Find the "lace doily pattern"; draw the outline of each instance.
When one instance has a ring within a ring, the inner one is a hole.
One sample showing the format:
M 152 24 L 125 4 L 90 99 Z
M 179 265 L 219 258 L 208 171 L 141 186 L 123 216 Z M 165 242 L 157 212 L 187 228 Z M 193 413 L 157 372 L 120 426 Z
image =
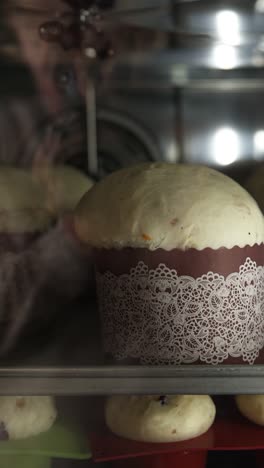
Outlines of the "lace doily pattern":
M 230 274 L 226 277 L 215 273 L 209 272 L 197 278 L 189 276 L 179 276 L 176 270 L 168 268 L 164 263 L 151 270 L 144 262 L 140 262 L 126 274 L 118 276 L 110 272 L 97 273 L 98 298 L 102 321 L 104 346 L 105 352 L 111 354 L 116 360 L 137 359 L 140 363 L 150 365 L 164 365 L 189 364 L 197 362 L 216 365 L 224 362 L 230 357 L 243 359 L 244 363 L 253 364 L 264 344 L 264 268 L 248 257 L 244 264 L 240 266 L 239 271 Z

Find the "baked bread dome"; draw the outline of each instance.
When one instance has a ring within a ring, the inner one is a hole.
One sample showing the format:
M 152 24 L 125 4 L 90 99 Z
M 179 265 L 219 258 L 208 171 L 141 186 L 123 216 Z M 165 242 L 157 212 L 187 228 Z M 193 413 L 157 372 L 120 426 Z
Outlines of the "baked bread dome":
M 164 163 L 144 164 L 115 172 L 97 184 L 82 199 L 76 211 L 75 222 L 76 231 L 82 242 L 98 248 L 115 248 L 120 249 L 126 247 L 171 250 L 176 248 L 184 250 L 192 248 L 200 250 L 209 247 L 214 249 L 259 244 L 263 243 L 264 233 L 263 216 L 255 201 L 243 188 L 230 178 L 212 169 L 201 166 L 175 165 Z
M 216 171 L 202 166 L 175 165 L 164 163 L 152 163 L 129 168 L 114 173 L 97 184 L 82 198 L 76 210 L 74 220 L 77 235 L 85 247 L 92 247 L 95 261 L 98 302 L 101 316 L 104 348 L 106 357 L 125 364 L 168 365 L 201 363 L 212 364 L 252 364 L 258 359 L 262 360 L 261 353 L 264 343 L 264 313 L 260 312 L 264 310 L 264 227 L 263 216 L 256 202 L 244 189 L 231 179 Z
M 45 231 L 51 224 L 51 216 L 45 208 L 45 200 L 43 192 L 32 179 L 31 174 L 21 169 L 17 169 L 9 167 L 0 167 L 0 233 L 21 234 L 39 232 Z
M 57 414 L 53 397 L 12 397 L 8 397 L 0 397 L 0 439 L 23 439 L 37 435 L 50 429 L 56 420 Z
M 211 398 L 205 395 L 172 395 L 170 396 L 116 396 L 110 397 L 107 401 L 105 411 L 106 424 L 112 432 L 119 436 L 138 441 L 158 443 L 173 442 L 181 441 L 191 439 L 199 436 L 206 432 L 210 428 L 214 421 L 216 411 L 215 406 Z
M 237 406 L 242 415 L 251 421 L 259 425 L 264 426 L 264 395 L 239 395 L 235 397 Z

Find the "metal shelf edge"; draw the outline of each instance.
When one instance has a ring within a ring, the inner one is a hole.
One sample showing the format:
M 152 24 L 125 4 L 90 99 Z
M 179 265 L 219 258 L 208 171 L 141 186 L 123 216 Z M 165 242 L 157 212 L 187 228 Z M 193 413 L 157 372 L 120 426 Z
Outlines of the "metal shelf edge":
M 251 394 L 264 393 L 264 366 L 220 366 L 216 367 L 206 366 L 187 366 L 171 368 L 149 367 L 129 367 L 91 367 L 69 368 L 0 368 L 0 395 L 41 395 L 47 394 L 56 395 L 100 395 L 123 394 L 162 394 L 166 393 L 207 394 L 233 394 L 246 393 Z

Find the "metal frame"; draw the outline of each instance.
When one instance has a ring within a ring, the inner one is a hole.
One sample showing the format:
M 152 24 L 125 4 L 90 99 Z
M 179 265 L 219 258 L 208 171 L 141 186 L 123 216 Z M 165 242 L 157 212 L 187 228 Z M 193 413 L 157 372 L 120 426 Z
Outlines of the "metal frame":
M 0 395 L 43 395 L 47 394 L 58 395 L 100 395 L 123 394 L 180 394 L 184 393 L 189 394 L 255 394 L 264 393 L 264 366 L 192 366 L 170 367 L 118 367 L 108 366 L 65 368 L 47 367 L 39 368 L 35 367 L 21 368 L 0 368 Z

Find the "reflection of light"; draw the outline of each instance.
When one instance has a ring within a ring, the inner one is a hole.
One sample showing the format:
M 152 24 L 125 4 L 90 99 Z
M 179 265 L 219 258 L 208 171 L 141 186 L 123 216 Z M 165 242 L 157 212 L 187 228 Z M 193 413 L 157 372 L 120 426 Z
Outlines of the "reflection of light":
M 97 57 L 97 53 L 95 48 L 89 47 L 85 49 L 84 52 L 86 56 L 87 57 L 91 59 L 93 59 Z
M 238 14 L 233 11 L 227 10 L 219 12 L 216 16 L 216 23 L 218 35 L 220 39 L 223 43 L 231 45 L 235 45 L 239 44 L 240 38 L 240 29 L 239 18 Z
M 170 142 L 166 148 L 166 158 L 168 162 L 173 163 L 177 162 L 177 161 L 179 157 L 179 149 L 177 143 L 171 142 L 171 144 Z
M 258 130 L 254 135 L 254 151 L 255 157 L 258 157 L 263 156 L 264 152 L 264 130 Z
M 263 13 L 264 11 L 264 0 L 257 0 L 255 6 L 255 10 L 260 13 Z
M 229 127 L 224 127 L 217 130 L 213 137 L 212 144 L 213 157 L 217 163 L 223 166 L 230 165 L 238 159 L 240 147 L 239 143 L 239 139 L 238 135 L 236 131 Z
M 213 61 L 214 65 L 218 68 L 225 69 L 230 69 L 234 68 L 237 64 L 237 53 L 235 48 L 231 46 L 225 45 L 218 45 L 213 48 Z

